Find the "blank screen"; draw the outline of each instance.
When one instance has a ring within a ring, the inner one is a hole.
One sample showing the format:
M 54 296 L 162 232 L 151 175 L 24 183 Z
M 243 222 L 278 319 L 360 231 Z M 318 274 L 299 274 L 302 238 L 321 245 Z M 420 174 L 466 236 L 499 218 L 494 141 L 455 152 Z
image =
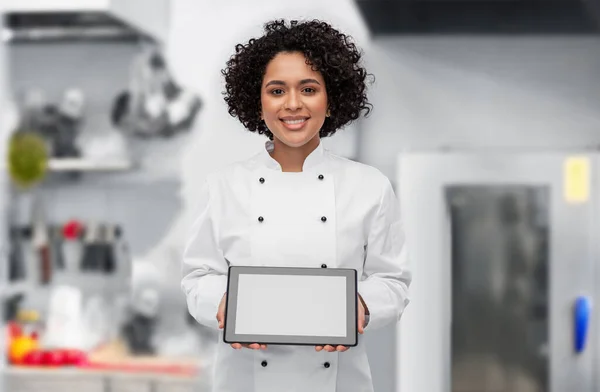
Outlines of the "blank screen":
M 319 336 L 346 337 L 347 327 L 346 278 L 335 276 L 258 275 L 239 275 L 235 334 L 264 335 L 301 336 Z

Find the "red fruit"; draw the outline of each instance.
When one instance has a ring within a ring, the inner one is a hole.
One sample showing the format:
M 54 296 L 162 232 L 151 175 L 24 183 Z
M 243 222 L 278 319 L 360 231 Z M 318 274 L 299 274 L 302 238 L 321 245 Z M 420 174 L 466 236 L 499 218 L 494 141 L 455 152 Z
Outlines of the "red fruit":
M 9 339 L 13 339 L 21 336 L 23 333 L 22 327 L 16 322 L 12 321 L 7 324 Z
M 66 364 L 74 366 L 82 366 L 86 364 L 87 362 L 87 354 L 79 350 L 66 350 L 65 355 L 65 360 Z
M 43 362 L 43 351 L 39 350 L 34 350 L 25 355 L 25 356 L 23 360 L 23 364 L 29 366 L 40 366 Z
M 63 226 L 63 235 L 65 239 L 77 239 L 80 234 L 82 230 L 82 225 L 79 221 L 73 220 L 72 220 L 68 222 Z
M 56 367 L 57 366 L 62 366 L 64 361 L 64 357 L 65 357 L 62 351 L 58 350 L 50 350 L 48 351 L 44 351 L 42 355 L 42 364 L 46 366 Z

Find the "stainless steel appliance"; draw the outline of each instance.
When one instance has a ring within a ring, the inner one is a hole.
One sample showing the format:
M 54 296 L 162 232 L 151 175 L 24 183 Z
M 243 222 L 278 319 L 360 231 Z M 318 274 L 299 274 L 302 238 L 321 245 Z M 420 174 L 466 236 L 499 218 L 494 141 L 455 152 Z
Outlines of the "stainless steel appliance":
M 401 155 L 398 162 L 398 194 L 401 198 L 414 277 L 411 293 L 412 301 L 399 326 L 397 387 L 400 392 L 591 392 L 600 387 L 596 369 L 598 326 L 591 306 L 598 293 L 600 226 L 599 153 L 592 151 L 526 152 L 522 151 L 459 151 L 453 152 L 415 152 Z

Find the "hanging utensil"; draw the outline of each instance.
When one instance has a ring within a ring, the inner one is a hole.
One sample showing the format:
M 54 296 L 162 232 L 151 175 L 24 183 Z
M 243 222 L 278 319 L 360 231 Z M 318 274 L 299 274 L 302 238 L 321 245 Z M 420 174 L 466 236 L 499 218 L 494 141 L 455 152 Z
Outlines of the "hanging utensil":
M 76 220 L 69 220 L 62 228 L 62 237 L 63 235 L 62 249 L 65 261 L 66 269 L 70 272 L 75 272 L 82 262 L 82 251 L 83 249 L 82 238 L 84 230 L 82 223 Z
M 99 252 L 98 225 L 93 223 L 89 223 L 86 228 L 85 232 L 83 254 L 81 261 L 81 270 L 86 271 L 96 271 L 100 269 L 99 267 L 102 263 L 101 259 L 101 255 Z
M 10 230 L 10 243 L 9 266 L 9 281 L 12 282 L 22 280 L 26 277 L 26 271 L 25 260 L 23 255 L 22 242 L 22 230 L 17 227 L 12 227 Z
M 37 252 L 39 258 L 40 282 L 43 285 L 49 284 L 52 278 L 52 268 L 51 251 L 48 236 L 48 228 L 45 221 L 45 216 L 42 202 L 36 197 L 34 197 L 32 210 L 33 234 L 32 243 Z
M 61 227 L 50 227 L 50 238 L 51 258 L 53 263 L 53 267 L 65 271 L 65 264 L 63 251 L 62 247 L 63 241 L 64 243 Z
M 105 228 L 105 257 L 104 272 L 108 274 L 113 274 L 116 269 L 116 254 L 115 250 L 117 235 L 116 231 L 117 229 L 115 225 L 106 225 Z

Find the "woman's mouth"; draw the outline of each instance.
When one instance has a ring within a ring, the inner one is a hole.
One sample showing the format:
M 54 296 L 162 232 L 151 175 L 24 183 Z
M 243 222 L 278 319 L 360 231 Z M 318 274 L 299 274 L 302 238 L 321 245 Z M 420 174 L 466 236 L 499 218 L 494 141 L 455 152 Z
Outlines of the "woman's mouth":
M 291 130 L 299 130 L 303 128 L 306 124 L 309 119 L 308 117 L 303 117 L 301 118 L 285 118 L 281 119 L 281 120 L 285 127 Z

